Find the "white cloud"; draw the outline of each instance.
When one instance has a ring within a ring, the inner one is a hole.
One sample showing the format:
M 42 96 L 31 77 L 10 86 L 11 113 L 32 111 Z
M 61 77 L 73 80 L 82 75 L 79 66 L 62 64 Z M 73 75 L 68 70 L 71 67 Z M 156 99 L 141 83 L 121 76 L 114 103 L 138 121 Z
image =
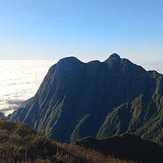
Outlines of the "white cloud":
M 3 109 L 6 114 L 11 113 L 16 106 L 18 106 L 20 101 L 26 100 L 34 95 L 47 72 L 49 68 L 52 64 L 52 61 L 48 60 L 0 60 L 0 110 L 2 110 Z

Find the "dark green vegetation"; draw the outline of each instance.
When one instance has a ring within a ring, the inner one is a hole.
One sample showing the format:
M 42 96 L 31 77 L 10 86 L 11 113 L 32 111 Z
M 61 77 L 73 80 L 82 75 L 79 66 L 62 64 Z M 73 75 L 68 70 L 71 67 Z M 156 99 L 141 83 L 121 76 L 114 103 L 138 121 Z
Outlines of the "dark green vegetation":
M 86 148 L 88 148 L 93 149 L 106 155 L 112 155 L 119 158 L 124 159 L 134 160 L 139 162 L 148 163 L 153 163 L 157 162 L 158 163 L 162 163 L 163 161 L 163 147 L 150 141 L 141 139 L 140 137 L 133 135 L 129 135 L 125 134 L 127 135 L 117 136 L 107 139 L 99 140 L 92 138 L 85 138 L 77 142 L 77 144 Z
M 163 144 L 163 76 L 155 71 L 147 71 L 140 66 L 134 64 L 128 60 L 120 58 L 117 54 L 112 54 L 105 62 L 93 61 L 88 63 L 84 63 L 73 57 L 66 58 L 61 60 L 50 69 L 37 93 L 33 98 L 29 100 L 17 111 L 10 117 L 11 120 L 16 121 L 20 121 L 27 124 L 38 131 L 44 132 L 47 136 L 52 137 L 64 142 L 74 141 L 80 138 L 88 136 L 96 137 L 101 139 L 125 133 L 134 133 L 139 135 L 143 138 L 149 139 L 158 143 Z
M 47 138 L 41 134 L 39 134 L 34 131 L 26 126 L 19 123 L 15 123 L 2 120 L 0 120 L 0 163 L 134 163 L 134 162 L 116 159 L 108 155 L 104 155 L 101 153 L 91 150 L 75 145 L 61 144 Z

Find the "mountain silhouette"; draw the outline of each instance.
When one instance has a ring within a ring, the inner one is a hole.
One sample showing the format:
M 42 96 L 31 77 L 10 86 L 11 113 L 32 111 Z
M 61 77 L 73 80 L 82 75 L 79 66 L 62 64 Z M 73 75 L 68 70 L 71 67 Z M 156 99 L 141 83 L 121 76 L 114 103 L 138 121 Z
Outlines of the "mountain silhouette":
M 13 114 L 9 117 L 13 121 L 20 121 L 39 131 L 42 131 L 50 137 L 54 137 L 59 140 L 65 142 L 74 142 L 81 138 L 89 136 L 103 139 L 108 137 L 125 133 L 134 133 L 142 137 L 161 144 L 163 143 L 163 76 L 157 72 L 153 71 L 147 71 L 142 67 L 133 63 L 127 59 L 122 58 L 117 54 L 113 54 L 103 62 L 97 61 L 93 61 L 86 63 L 82 62 L 74 57 L 63 58 L 57 63 L 51 67 L 35 96 L 27 101 Z

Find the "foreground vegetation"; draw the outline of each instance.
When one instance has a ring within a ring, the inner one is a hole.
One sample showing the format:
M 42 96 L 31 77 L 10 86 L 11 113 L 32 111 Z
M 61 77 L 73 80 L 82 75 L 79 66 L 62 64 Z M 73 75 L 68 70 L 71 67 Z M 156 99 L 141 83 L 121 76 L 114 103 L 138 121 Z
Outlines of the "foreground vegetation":
M 0 162 L 3 163 L 133 163 L 132 161 L 128 161 L 116 159 L 111 156 L 105 156 L 102 154 L 92 150 L 86 149 L 82 147 L 76 146 L 78 145 L 61 144 L 51 140 L 41 134 L 36 133 L 35 131 L 22 124 L 18 123 L 9 122 L 4 120 L 0 120 Z

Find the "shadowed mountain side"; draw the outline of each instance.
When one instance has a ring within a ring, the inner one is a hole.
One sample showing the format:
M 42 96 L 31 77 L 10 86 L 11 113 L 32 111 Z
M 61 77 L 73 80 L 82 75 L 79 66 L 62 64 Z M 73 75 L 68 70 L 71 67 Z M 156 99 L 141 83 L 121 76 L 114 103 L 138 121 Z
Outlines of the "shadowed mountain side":
M 49 71 L 35 96 L 22 105 L 10 118 L 11 120 L 24 122 L 39 131 L 43 131 L 50 137 L 55 137 L 61 141 L 69 142 L 71 138 L 72 142 L 80 138 L 88 136 L 105 138 L 109 136 L 129 132 L 135 132 L 140 134 L 140 135 L 161 143 L 163 134 L 161 128 L 162 123 L 163 89 L 163 76 L 156 72 L 148 72 L 140 66 L 134 64 L 128 60 L 120 58 L 117 54 L 113 54 L 104 62 L 95 61 L 84 63 L 73 57 L 61 59 L 58 63 L 51 67 Z M 150 122 L 154 122 L 151 126 L 147 127 Z M 158 140 L 154 139 L 158 136 Z M 150 132 L 146 132 L 147 129 Z

